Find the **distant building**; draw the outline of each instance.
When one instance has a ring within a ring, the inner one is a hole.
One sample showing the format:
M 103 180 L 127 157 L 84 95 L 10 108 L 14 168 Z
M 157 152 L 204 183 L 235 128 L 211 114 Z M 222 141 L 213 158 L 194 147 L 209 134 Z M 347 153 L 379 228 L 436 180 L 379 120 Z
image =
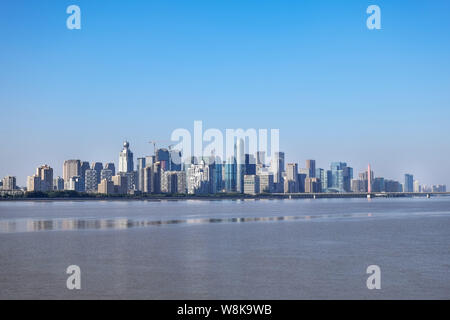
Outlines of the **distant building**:
M 67 190 L 70 190 L 80 192 L 84 192 L 84 179 L 83 179 L 79 176 L 72 176 L 69 180 L 67 184 Z
M 244 140 L 242 139 L 238 139 L 236 144 L 235 146 L 236 168 L 236 192 L 241 193 L 245 192 L 244 191 L 244 186 L 245 164 L 245 151 Z
M 121 173 L 125 173 L 132 172 L 134 169 L 133 158 L 133 154 L 129 148 L 129 144 L 126 140 L 123 144 L 123 148 L 119 155 L 119 168 L 118 172 Z
M 96 192 L 98 188 L 97 175 L 98 177 L 97 170 L 93 169 L 87 169 L 85 172 L 85 191 L 90 192 Z
M 65 189 L 71 190 L 69 188 L 69 182 L 72 177 L 76 176 L 80 177 L 81 173 L 81 161 L 79 160 L 65 160 L 63 166 L 63 177 L 65 184 Z
M 182 171 L 176 171 L 177 179 L 177 189 L 176 193 L 182 194 L 186 193 L 187 189 L 186 178 L 186 172 Z
M 260 176 L 256 175 L 245 175 L 244 178 L 244 194 L 248 194 L 255 195 L 259 193 L 260 191 L 260 185 L 259 180 Z
M 230 157 L 224 166 L 225 166 L 225 175 L 224 179 L 225 183 L 225 191 L 229 193 L 236 192 L 236 167 L 236 162 L 234 157 Z
M 61 191 L 64 190 L 64 179 L 59 176 L 53 179 L 53 190 L 57 191 Z
M 357 193 L 361 193 L 365 192 L 364 181 L 362 180 L 356 179 L 352 179 L 351 182 L 351 191 Z
M 178 179 L 177 172 L 178 171 L 163 171 L 161 177 L 161 192 L 164 193 L 174 194 L 177 193 L 178 188 L 177 177 Z
M 317 178 L 306 178 L 305 181 L 305 193 L 320 193 L 321 191 L 321 187 L 320 180 Z
M 115 193 L 115 186 L 113 181 L 105 179 L 102 179 L 99 185 L 98 186 L 98 193 L 101 194 L 106 194 L 106 195 Z
M 109 181 L 112 181 L 112 177 L 114 176 L 114 172 L 110 169 L 106 169 L 106 168 L 102 170 L 101 169 L 100 177 L 100 181 L 101 181 L 105 179 Z
M 413 192 L 414 190 L 414 179 L 412 174 L 405 174 L 404 177 L 404 188 L 403 192 Z
M 91 168 L 91 169 L 95 170 L 96 174 L 96 180 L 97 186 L 101 181 L 101 172 L 103 169 L 103 164 L 100 162 L 93 162 Z
M 144 169 L 144 179 L 143 190 L 141 190 L 145 193 L 152 193 L 153 191 L 153 171 L 152 169 L 153 165 L 151 165 L 147 164 L 147 165 Z
M 111 170 L 112 174 L 112 176 L 116 175 L 115 168 L 115 167 L 114 163 L 106 163 L 104 167 L 105 170 Z
M 266 171 L 260 171 L 258 175 L 259 177 L 260 189 L 260 193 L 270 193 L 274 192 L 274 178 L 273 174 L 269 171 L 265 170 Z
M 299 192 L 298 171 L 298 164 L 296 163 L 288 163 L 286 169 L 286 178 L 284 181 L 284 192 L 287 193 L 297 193 Z
M 144 172 L 146 165 L 146 158 L 144 158 L 140 157 L 142 158 L 137 158 L 137 164 L 136 169 L 138 177 L 137 189 L 141 191 L 144 191 Z
M 30 192 L 36 192 L 41 191 L 41 178 L 35 174 L 36 175 L 28 176 L 27 179 L 27 191 Z
M 422 188 L 418 180 L 414 180 L 414 193 L 420 193 L 422 192 Z
M 46 192 L 54 190 L 53 189 L 53 170 L 50 166 L 46 165 L 45 165 L 38 167 L 36 170 L 36 176 L 37 176 L 41 179 L 40 186 L 40 191 Z
M 331 165 L 331 179 L 332 177 L 331 185 L 331 189 L 336 192 L 351 192 L 351 181 L 353 177 L 353 169 L 347 166 L 346 162 L 332 162 Z
M 114 185 L 114 193 L 117 194 L 127 194 L 128 188 L 128 180 L 126 176 L 122 175 L 116 175 L 112 177 L 112 181 Z M 107 179 L 103 180 L 104 181 Z
M 205 164 L 203 160 L 197 165 L 194 164 L 189 167 L 187 174 L 187 185 L 189 194 L 204 194 L 208 193 L 210 185 L 210 179 L 209 170 L 210 170 L 209 166 Z
M 316 173 L 316 165 L 315 160 L 306 160 L 306 168 L 309 172 L 309 177 L 314 178 Z

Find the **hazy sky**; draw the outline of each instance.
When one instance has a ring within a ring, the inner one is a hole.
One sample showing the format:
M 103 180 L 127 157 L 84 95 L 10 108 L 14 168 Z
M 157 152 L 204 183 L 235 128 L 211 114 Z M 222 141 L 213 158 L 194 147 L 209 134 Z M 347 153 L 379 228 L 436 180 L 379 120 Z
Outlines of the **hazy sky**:
M 153 154 L 148 140 L 168 140 L 172 131 L 177 128 L 193 129 L 193 120 L 202 120 L 205 128 L 279 128 L 281 149 L 286 152 L 287 161 L 299 162 L 302 168 L 306 158 L 316 159 L 319 167 L 328 168 L 331 161 L 345 161 L 354 167 L 355 175 L 371 163 L 376 175 L 402 180 L 404 172 L 413 173 L 422 184 L 450 184 L 450 1 L 378 1 L 317 1 L 250 0 L 108 1 L 101 0 L 41 1 L 2 0 L 0 6 L 0 134 L 0 176 L 17 175 L 19 185 L 25 185 L 27 175 L 33 174 L 37 165 L 48 164 L 53 167 L 56 175 L 62 175 L 62 165 L 65 158 L 117 163 L 123 140 L 128 139 L 135 157 Z M 66 8 L 73 3 L 81 7 L 82 30 L 68 30 Z M 366 8 L 372 4 L 380 5 L 382 30 L 368 30 Z

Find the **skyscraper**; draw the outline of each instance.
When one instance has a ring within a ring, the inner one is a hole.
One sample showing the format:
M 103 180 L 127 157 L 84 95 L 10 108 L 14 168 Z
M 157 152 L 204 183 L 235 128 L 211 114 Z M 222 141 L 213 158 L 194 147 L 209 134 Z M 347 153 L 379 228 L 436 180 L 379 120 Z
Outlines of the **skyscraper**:
M 38 167 L 36 170 L 36 176 L 37 176 L 41 179 L 40 186 L 40 191 L 48 192 L 53 190 L 53 170 L 50 166 L 46 165 L 45 165 Z
M 331 165 L 331 179 L 332 177 L 331 189 L 336 192 L 351 192 L 351 181 L 353 177 L 353 169 L 347 166 L 346 162 L 332 162 Z
M 101 181 L 101 172 L 103 169 L 103 164 L 100 162 L 93 162 L 91 168 L 91 169 L 95 170 L 96 176 L 96 184 L 98 185 Z
M 315 160 L 306 160 L 306 169 L 308 169 L 309 173 L 309 177 L 313 178 L 316 177 L 316 167 Z
M 224 166 L 225 166 L 225 175 L 224 179 L 225 183 L 225 188 L 226 192 L 236 192 L 236 162 L 234 157 L 230 157 Z
M 414 179 L 412 174 L 405 174 L 404 177 L 404 188 L 403 192 L 414 192 Z
M 236 168 L 236 190 L 239 194 L 244 192 L 244 183 L 245 167 L 244 140 L 242 139 L 238 139 L 236 144 L 235 146 Z
M 119 173 L 125 173 L 132 172 L 134 169 L 133 158 L 133 154 L 129 148 L 129 144 L 126 140 L 123 145 L 123 148 L 119 155 Z
M 65 160 L 63 166 L 63 177 L 65 184 L 65 189 L 69 189 L 69 179 L 75 176 L 80 176 L 81 172 L 81 161 L 79 160 Z
M 141 191 L 144 191 L 144 176 L 146 164 L 146 158 L 144 158 L 140 157 L 142 158 L 137 158 L 137 168 L 138 178 L 137 189 Z
M 112 174 L 113 177 L 116 173 L 115 171 L 115 167 L 114 163 L 106 163 L 104 167 L 104 169 L 111 170 Z

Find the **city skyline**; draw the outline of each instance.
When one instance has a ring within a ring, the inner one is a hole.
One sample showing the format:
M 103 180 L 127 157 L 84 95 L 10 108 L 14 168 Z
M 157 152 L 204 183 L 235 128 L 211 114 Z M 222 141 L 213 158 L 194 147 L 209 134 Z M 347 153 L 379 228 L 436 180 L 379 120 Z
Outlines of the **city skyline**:
M 254 154 L 246 153 L 246 144 L 242 138 L 235 137 L 234 154 L 225 160 L 213 154 L 209 156 L 193 156 L 185 158 L 182 151 L 174 149 L 172 144 L 169 148 L 156 148 L 156 141 L 150 141 L 154 146 L 154 155 L 137 157 L 135 167 L 134 156 L 128 141 L 124 141 L 119 156 L 117 175 L 115 162 L 92 162 L 72 159 L 64 161 L 62 177 L 54 174 L 54 169 L 47 164 L 37 167 L 35 175 L 27 176 L 26 191 L 43 191 L 43 192 L 68 190 L 106 194 L 147 193 L 185 193 L 189 194 L 242 193 L 248 194 L 271 193 L 360 193 L 403 192 L 411 193 L 430 192 L 446 192 L 446 184 L 424 185 L 410 173 L 403 173 L 404 181 L 399 181 L 375 174 L 370 163 L 366 170 L 356 174 L 353 167 L 344 162 L 331 162 L 328 168 L 317 167 L 315 159 L 306 159 L 304 169 L 299 164 L 285 161 L 285 153 L 281 151 L 270 151 L 270 161 L 267 161 L 266 152 L 257 150 Z M 16 176 L 5 176 L 2 181 L 2 190 L 15 189 L 17 184 Z
M 67 30 L 67 2 L 29 2 L 19 1 L 5 3 L 0 13 L 0 34 L 4 44 L 0 53 L 0 110 L 2 115 L 0 148 L 3 154 L 0 176 L 14 174 L 23 186 L 30 169 L 46 163 L 60 171 L 60 163 L 70 158 L 115 160 L 117 167 L 116 150 L 117 141 L 133 141 L 135 154 L 148 154 L 148 138 L 159 140 L 169 136 L 168 128 L 189 128 L 195 119 L 202 119 L 206 126 L 218 128 L 280 128 L 280 148 L 286 152 L 288 162 L 302 162 L 307 159 L 316 159 L 322 168 L 334 161 L 349 161 L 358 171 L 371 163 L 381 175 L 401 180 L 400 172 L 413 172 L 425 184 L 450 184 L 450 170 L 446 170 L 450 151 L 448 120 L 450 116 L 449 64 L 450 44 L 446 41 L 450 28 L 450 20 L 445 16 L 450 9 L 449 1 L 411 1 L 405 2 L 377 1 L 382 13 L 382 30 L 368 30 L 366 25 L 368 1 L 346 1 L 345 6 L 335 1 L 269 1 L 228 3 L 217 1 L 170 2 L 150 1 L 136 3 L 85 1 L 77 1 L 82 13 L 82 30 Z

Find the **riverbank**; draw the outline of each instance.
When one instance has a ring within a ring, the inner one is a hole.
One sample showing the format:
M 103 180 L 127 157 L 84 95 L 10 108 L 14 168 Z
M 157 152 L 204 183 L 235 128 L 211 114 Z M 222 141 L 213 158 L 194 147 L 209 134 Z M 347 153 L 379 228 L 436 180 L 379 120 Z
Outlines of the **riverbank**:
M 177 194 L 173 195 L 167 194 L 160 194 L 156 195 L 150 194 L 105 195 L 80 193 L 63 193 L 65 192 L 57 193 L 54 192 L 50 193 L 41 193 L 37 196 L 25 193 L 21 195 L 8 196 L 8 195 L 0 197 L 0 201 L 128 201 L 133 200 L 150 201 L 173 200 L 171 201 L 188 200 L 234 200 L 285 199 L 313 199 L 336 198 L 387 198 L 410 197 L 423 197 L 450 196 L 450 192 L 442 193 L 350 193 L 310 193 L 280 194 L 260 194 L 256 195 L 240 194 L 219 194 L 197 195 Z

